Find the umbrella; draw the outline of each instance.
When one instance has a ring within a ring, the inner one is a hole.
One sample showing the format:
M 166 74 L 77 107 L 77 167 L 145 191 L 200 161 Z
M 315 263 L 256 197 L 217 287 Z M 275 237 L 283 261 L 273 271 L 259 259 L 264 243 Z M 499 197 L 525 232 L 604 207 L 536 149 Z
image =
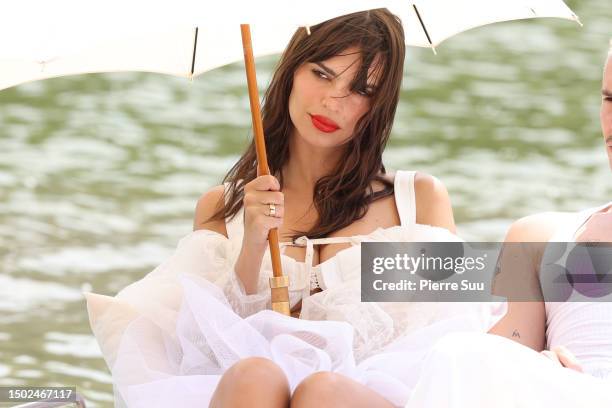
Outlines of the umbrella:
M 495 22 L 540 17 L 557 17 L 579 22 L 577 16 L 560 0 L 464 0 L 460 2 L 448 0 L 372 0 L 292 2 L 279 3 L 272 0 L 253 2 L 226 1 L 208 4 L 186 0 L 178 0 L 172 3 L 151 3 L 107 1 L 100 8 L 92 8 L 94 3 L 70 0 L 61 0 L 51 3 L 28 0 L 14 4 L 0 15 L 0 37 L 11 40 L 0 43 L 0 89 L 30 81 L 59 76 L 98 72 L 139 71 L 163 73 L 192 79 L 203 72 L 245 58 L 254 132 L 258 155 L 259 174 L 269 174 L 265 147 L 253 57 L 281 52 L 296 28 L 303 26 L 308 33 L 309 27 L 334 17 L 358 11 L 384 7 L 400 17 L 403 23 L 407 45 L 434 48 L 444 40 L 462 31 Z M 289 315 L 288 278 L 282 274 L 277 230 L 270 230 L 269 240 L 274 275 L 270 280 L 273 310 Z M 251 27 L 256 41 L 251 45 Z M 141 18 L 144 9 L 147 18 Z M 239 37 L 238 24 L 242 26 Z
M 275 0 L 206 2 L 189 0 L 175 0 L 171 6 L 166 2 L 124 2 L 110 0 L 98 5 L 90 1 L 62 0 L 47 2 L 36 0 L 25 0 L 3 7 L 0 17 L 0 63 L 0 89 L 35 80 L 57 76 L 99 72 L 139 71 L 160 73 L 192 78 L 204 72 L 242 59 L 241 35 L 237 25 L 247 22 L 251 27 L 254 57 L 280 53 L 297 27 L 308 27 L 337 16 L 364 10 L 385 7 L 402 19 L 407 45 L 435 48 L 444 40 L 466 30 L 495 22 L 540 17 L 555 17 L 578 21 L 576 15 L 560 0 L 375 0 L 280 2 Z

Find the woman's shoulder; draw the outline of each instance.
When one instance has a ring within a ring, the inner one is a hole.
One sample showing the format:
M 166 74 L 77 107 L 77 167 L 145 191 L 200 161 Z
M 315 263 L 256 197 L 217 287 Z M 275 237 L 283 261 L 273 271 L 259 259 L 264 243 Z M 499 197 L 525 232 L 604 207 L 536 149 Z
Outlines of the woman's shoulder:
M 446 187 L 441 180 L 434 176 L 423 172 L 416 172 L 414 184 L 415 189 L 416 211 L 417 223 L 442 227 L 454 233 L 456 230 L 450 198 Z
M 205 229 L 211 230 L 220 233 L 226 237 L 228 236 L 224 218 L 222 219 L 210 220 L 211 217 L 224 206 L 224 185 L 219 185 L 214 187 L 213 187 L 201 195 L 196 204 L 193 228 L 194 230 Z
M 422 194 L 438 194 L 447 190 L 444 185 L 439 179 L 432 175 L 420 171 L 396 170 L 390 170 L 385 173 L 381 173 L 380 177 L 389 182 L 394 183 L 398 171 L 414 173 L 415 190 L 419 191 Z
M 454 233 L 456 229 L 449 195 L 447 190 L 443 182 L 435 176 L 419 171 L 414 171 L 414 197 L 416 209 L 416 218 L 418 224 L 431 225 L 445 228 Z
M 414 195 L 405 199 L 415 201 L 416 215 L 416 220 L 418 224 L 431 225 L 445 228 L 454 233 L 455 231 L 455 225 L 449 195 L 444 184 L 436 177 L 421 171 L 410 171 L 414 176 Z M 395 183 L 395 179 L 398 175 L 398 171 L 402 171 L 403 176 L 405 170 L 391 170 L 379 175 L 391 183 Z M 409 194 L 404 190 L 395 194 Z

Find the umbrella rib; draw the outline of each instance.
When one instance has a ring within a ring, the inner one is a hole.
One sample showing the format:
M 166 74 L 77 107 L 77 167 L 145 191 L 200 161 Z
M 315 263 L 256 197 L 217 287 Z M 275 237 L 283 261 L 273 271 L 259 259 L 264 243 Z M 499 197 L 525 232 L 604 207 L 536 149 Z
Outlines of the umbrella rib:
M 431 40 L 430 36 L 426 27 L 415 4 L 413 4 L 413 7 L 415 11 L 417 17 L 419 21 L 428 41 L 432 47 L 433 49 L 433 44 Z
M 197 47 L 198 33 L 198 27 L 195 27 L 195 31 L 194 44 L 192 58 L 191 66 L 190 77 L 193 77 L 195 65 L 196 51 Z

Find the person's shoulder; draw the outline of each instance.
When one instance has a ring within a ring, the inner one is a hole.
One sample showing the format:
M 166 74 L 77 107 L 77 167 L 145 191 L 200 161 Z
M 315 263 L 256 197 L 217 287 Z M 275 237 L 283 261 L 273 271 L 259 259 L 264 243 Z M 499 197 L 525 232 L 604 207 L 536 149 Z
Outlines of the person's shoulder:
M 217 206 L 220 202 L 222 203 L 223 196 L 225 189 L 225 185 L 218 185 L 211 188 L 200 196 L 198 200 L 197 206 L 204 209 Z
M 434 176 L 423 172 L 417 171 L 414 178 L 414 185 L 417 223 L 422 224 L 443 227 L 454 233 L 456 229 L 449 195 L 445 185 L 441 180 Z
M 415 188 L 415 192 L 417 195 L 417 201 L 419 194 L 422 198 L 429 199 L 441 199 L 448 198 L 448 193 L 446 188 L 442 181 L 436 177 L 432 175 L 422 172 L 415 172 L 415 179 L 414 184 Z
M 416 192 L 419 193 L 432 196 L 433 195 L 447 193 L 444 184 L 436 177 L 426 173 L 418 171 L 408 171 L 415 173 L 414 183 Z M 379 175 L 388 182 L 394 183 L 398 172 L 392 170 Z M 408 172 L 404 170 L 400 170 L 398 171 Z
M 559 226 L 569 221 L 576 214 L 568 212 L 551 212 L 553 211 L 533 214 L 523 217 L 512 223 L 506 235 L 505 242 L 548 242 L 556 231 Z
M 225 224 L 225 220 L 209 220 L 224 204 L 224 185 L 219 185 L 210 189 L 201 195 L 197 202 L 194 219 L 193 228 L 194 230 L 205 229 L 211 230 L 222 234 L 227 237 L 227 232 Z

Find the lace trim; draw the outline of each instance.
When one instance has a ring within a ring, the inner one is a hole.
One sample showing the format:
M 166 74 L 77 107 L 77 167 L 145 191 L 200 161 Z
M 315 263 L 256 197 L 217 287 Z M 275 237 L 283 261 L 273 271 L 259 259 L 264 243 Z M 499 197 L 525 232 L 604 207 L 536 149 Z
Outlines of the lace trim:
M 296 239 L 292 243 L 288 242 L 281 243 L 282 247 L 292 246 L 306 247 L 305 263 L 310 280 L 310 290 L 318 289 L 322 289 L 317 275 L 317 271 L 313 268 L 312 262 L 313 264 L 314 245 L 338 243 L 349 243 L 354 246 L 360 243 L 363 239 L 363 237 L 358 235 L 359 236 L 341 237 L 335 237 L 314 239 L 310 239 L 306 236 L 302 236 Z
M 310 290 L 319 289 L 321 289 L 316 272 L 314 269 L 311 269 L 310 276 Z

